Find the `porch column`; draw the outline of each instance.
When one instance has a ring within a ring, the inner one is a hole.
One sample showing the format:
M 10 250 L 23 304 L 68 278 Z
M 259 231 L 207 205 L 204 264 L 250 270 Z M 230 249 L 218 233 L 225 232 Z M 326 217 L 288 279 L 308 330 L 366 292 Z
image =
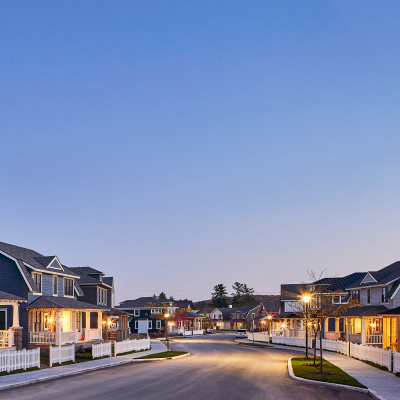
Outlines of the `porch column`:
M 98 328 L 100 331 L 99 339 L 101 340 L 103 339 L 102 324 L 103 326 L 102 321 L 102 311 L 99 311 L 98 314 Z
M 13 305 L 13 323 L 12 327 L 15 328 L 20 327 L 19 322 L 19 307 L 18 303 L 14 304 Z
M 86 322 L 85 337 L 85 341 L 89 342 L 90 340 L 90 312 L 88 311 L 84 314 L 86 314 Z
M 61 311 L 57 310 L 59 311 L 56 311 L 56 317 L 55 336 L 55 344 L 59 346 L 60 344 L 61 346 Z
M 72 322 L 73 322 L 72 330 L 74 331 L 74 343 L 76 343 L 78 342 L 77 335 L 78 337 L 77 328 L 77 311 L 74 311 L 73 314 Z
M 362 317 L 361 318 L 361 344 L 364 345 L 365 345 L 367 341 L 366 338 L 367 334 L 366 327 L 366 319 Z
M 339 332 L 340 322 L 339 318 L 335 318 L 335 340 L 337 340 L 340 335 Z

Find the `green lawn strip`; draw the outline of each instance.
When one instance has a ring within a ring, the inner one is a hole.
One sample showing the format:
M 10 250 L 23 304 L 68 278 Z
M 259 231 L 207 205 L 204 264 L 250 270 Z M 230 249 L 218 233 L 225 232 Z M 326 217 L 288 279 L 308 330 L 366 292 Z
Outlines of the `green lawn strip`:
M 342 370 L 333 364 L 324 359 L 323 360 L 324 365 L 323 370 L 324 373 L 333 373 L 333 375 L 323 375 L 319 374 L 319 358 L 317 358 L 317 366 L 304 366 L 304 364 L 313 364 L 313 359 L 306 360 L 302 357 L 297 357 L 291 359 L 294 374 L 298 377 L 311 380 L 320 381 L 362 388 L 366 388 L 366 387 Z M 317 372 L 317 374 L 313 373 Z
M 273 347 L 273 346 L 266 344 L 265 345 L 254 343 L 255 344 L 251 343 L 238 342 L 239 345 L 251 346 L 258 347 Z
M 360 359 L 355 357 L 351 357 L 357 360 L 365 363 L 369 365 L 384 371 L 388 371 L 388 368 L 379 364 L 377 364 L 373 362 L 365 360 Z
M 187 354 L 187 352 L 169 351 L 171 352 L 165 352 L 148 355 L 147 355 L 136 359 L 146 359 L 163 358 L 167 358 L 179 356 L 185 354 Z
M 37 367 L 33 367 L 25 370 L 21 369 L 16 370 L 8 372 L 0 372 L 0 376 L 3 376 L 15 374 L 26 372 L 38 370 L 40 369 Z
M 146 351 L 148 351 L 152 348 L 149 349 L 141 350 L 136 351 L 138 350 L 135 350 L 123 353 L 118 353 L 117 356 L 120 356 L 132 354 Z
M 76 353 L 75 358 L 75 363 L 79 363 L 85 362 L 102 359 L 103 358 L 109 358 L 108 356 L 100 357 L 93 359 L 92 352 L 90 351 L 86 351 L 88 352 L 80 353 Z M 49 358 L 49 353 L 41 353 L 40 356 L 40 364 L 44 364 L 49 366 L 50 359 Z M 54 363 L 53 366 L 54 367 L 69 365 L 74 363 L 73 361 L 66 361 L 68 362 L 58 363 Z

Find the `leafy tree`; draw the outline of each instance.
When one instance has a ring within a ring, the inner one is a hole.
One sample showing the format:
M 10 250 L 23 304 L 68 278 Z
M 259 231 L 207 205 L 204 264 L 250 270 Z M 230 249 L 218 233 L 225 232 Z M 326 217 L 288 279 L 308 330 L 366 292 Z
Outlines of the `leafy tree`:
M 234 291 L 232 294 L 233 298 L 232 301 L 232 305 L 236 307 L 244 305 L 253 304 L 256 302 L 253 296 L 254 292 L 254 289 L 247 286 L 247 284 L 243 284 L 238 282 L 235 282 L 232 287 Z
M 228 305 L 228 301 L 226 288 L 227 287 L 222 284 L 218 284 L 213 287 L 214 291 L 212 294 L 212 302 L 214 307 L 227 307 Z
M 163 291 L 159 294 L 158 299 L 162 301 L 166 301 L 167 300 L 167 296 L 166 295 Z

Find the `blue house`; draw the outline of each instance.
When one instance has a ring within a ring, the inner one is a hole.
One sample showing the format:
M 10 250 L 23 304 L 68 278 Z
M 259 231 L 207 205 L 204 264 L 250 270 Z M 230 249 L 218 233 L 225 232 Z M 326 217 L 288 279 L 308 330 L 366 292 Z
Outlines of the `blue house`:
M 79 275 L 61 263 L 57 256 L 45 256 L 33 250 L 5 243 L 0 242 L 0 291 L 7 293 L 2 296 L 7 297 L 9 301 L 19 302 L 19 327 L 16 326 L 16 312 L 12 322 L 8 313 L 0 312 L 1 327 L 3 331 L 9 330 L 11 323 L 14 330 L 14 335 L 21 336 L 23 347 L 31 347 L 37 345 L 44 345 L 85 342 L 96 340 L 102 340 L 102 313 L 110 309 L 107 305 L 90 304 L 77 299 L 84 295 L 79 285 Z M 5 297 L 2 302 L 8 301 Z
M 173 316 L 178 307 L 172 302 L 162 302 L 156 298 L 152 297 L 141 297 L 134 300 L 126 300 L 122 302 L 116 308 L 123 310 L 132 314 L 132 318 L 129 324 L 131 333 L 138 333 L 143 334 L 154 333 L 164 331 L 165 325 L 165 320 L 156 318 L 158 314 L 167 313 Z

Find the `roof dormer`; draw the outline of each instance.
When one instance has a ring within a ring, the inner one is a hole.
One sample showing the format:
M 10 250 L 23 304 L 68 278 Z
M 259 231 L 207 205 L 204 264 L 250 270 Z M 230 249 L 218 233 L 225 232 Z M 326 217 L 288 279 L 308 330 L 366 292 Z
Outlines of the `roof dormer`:
M 377 281 L 372 275 L 369 271 L 361 282 L 361 285 L 366 284 L 372 283 L 376 283 Z
M 64 271 L 64 269 L 61 264 L 57 256 L 47 256 L 45 257 L 35 257 L 33 258 L 46 268 L 60 270 L 60 271 Z

